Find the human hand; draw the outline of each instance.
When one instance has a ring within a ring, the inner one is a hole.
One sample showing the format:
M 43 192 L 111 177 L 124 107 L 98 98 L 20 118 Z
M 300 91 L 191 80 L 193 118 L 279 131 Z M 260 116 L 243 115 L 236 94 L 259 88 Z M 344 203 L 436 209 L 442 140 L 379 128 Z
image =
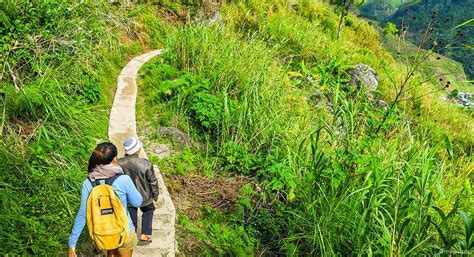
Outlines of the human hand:
M 69 247 L 68 250 L 68 257 L 77 257 L 75 250 L 75 248 L 73 248 Z

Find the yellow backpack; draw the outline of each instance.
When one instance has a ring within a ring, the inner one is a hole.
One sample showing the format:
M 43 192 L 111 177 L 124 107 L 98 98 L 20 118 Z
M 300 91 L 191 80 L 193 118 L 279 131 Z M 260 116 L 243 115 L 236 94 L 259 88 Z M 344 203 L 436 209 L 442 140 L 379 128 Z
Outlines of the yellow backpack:
M 86 217 L 89 234 L 98 249 L 103 250 L 110 250 L 119 248 L 129 239 L 129 229 L 127 213 L 119 198 L 112 187 L 112 184 L 116 178 L 124 174 L 118 174 L 113 177 L 105 179 L 105 184 L 101 185 L 98 180 L 91 182 L 93 187 L 90 193 L 87 204 Z

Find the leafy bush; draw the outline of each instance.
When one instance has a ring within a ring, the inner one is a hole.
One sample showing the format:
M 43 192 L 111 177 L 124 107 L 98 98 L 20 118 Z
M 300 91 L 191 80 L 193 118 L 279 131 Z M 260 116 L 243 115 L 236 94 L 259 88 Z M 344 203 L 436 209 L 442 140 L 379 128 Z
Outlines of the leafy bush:
M 225 143 L 220 154 L 222 162 L 221 165 L 224 170 L 234 172 L 241 174 L 248 175 L 254 173 L 254 165 L 256 165 L 256 161 L 254 157 L 247 150 L 247 149 L 231 141 Z
M 222 100 L 218 97 L 212 94 L 204 92 L 200 92 L 194 95 L 192 103 L 190 107 L 191 112 L 194 118 L 200 126 L 210 130 L 214 130 L 218 127 L 223 107 Z
M 223 109 L 223 101 L 218 97 L 210 93 L 209 81 L 200 76 L 187 72 L 179 72 L 173 67 L 168 64 L 162 64 L 156 61 L 145 66 L 145 73 L 151 75 L 147 77 L 144 82 L 146 86 L 154 91 L 146 93 L 152 101 L 157 102 L 165 100 L 173 103 L 178 107 L 176 112 L 181 112 L 193 118 L 199 126 L 208 131 L 214 131 L 218 128 Z
M 101 87 L 99 81 L 91 76 L 92 75 L 84 75 L 79 79 L 82 83 L 82 88 L 79 90 L 78 95 L 78 100 L 81 101 L 82 99 L 87 103 L 93 103 L 100 99 L 101 89 Z
M 387 22 L 386 26 L 383 29 L 383 31 L 384 35 L 389 36 L 394 36 L 398 31 L 398 30 L 395 24 L 391 23 L 392 22 Z
M 447 96 L 451 99 L 456 98 L 458 94 L 459 90 L 455 89 L 453 90 L 452 90 L 450 94 Z
M 203 256 L 220 256 L 230 254 L 234 256 L 247 256 L 252 255 L 254 248 L 254 239 L 248 236 L 243 226 L 237 222 L 229 222 L 228 219 L 217 210 L 209 207 L 204 215 L 205 218 L 197 223 L 195 222 L 191 222 L 187 217 L 182 215 L 178 216 L 178 222 L 184 229 L 184 233 L 190 233 L 199 240 L 200 244 L 197 246 L 199 254 Z
M 165 172 L 169 174 L 176 174 L 183 175 L 187 173 L 195 173 L 203 171 L 203 165 L 206 165 L 203 161 L 203 157 L 201 152 L 197 151 L 191 147 L 187 147 L 181 151 L 176 155 L 171 158 L 164 159 L 159 161 L 160 163 L 160 169 Z

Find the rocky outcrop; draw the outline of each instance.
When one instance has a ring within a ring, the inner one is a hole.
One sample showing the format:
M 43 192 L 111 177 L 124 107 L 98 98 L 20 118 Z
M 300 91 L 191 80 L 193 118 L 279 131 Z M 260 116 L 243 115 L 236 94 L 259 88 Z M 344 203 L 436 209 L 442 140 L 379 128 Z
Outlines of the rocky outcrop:
M 456 98 L 458 99 L 459 105 L 460 105 L 467 108 L 472 108 L 474 107 L 474 103 L 471 101 L 472 95 L 471 93 L 467 92 L 458 92 Z
M 375 105 L 384 109 L 385 110 L 389 109 L 388 108 L 388 104 L 383 100 L 375 100 L 374 103 Z
M 218 26 L 222 26 L 222 17 L 219 11 L 216 11 L 216 12 L 212 18 L 210 19 L 208 23 L 210 24 L 214 24 L 212 23 L 218 24 Z
M 367 95 L 368 101 L 372 103 L 372 104 L 385 110 L 387 110 L 389 106 L 385 101 L 381 99 L 377 99 L 371 91 L 375 91 L 378 87 L 378 76 L 373 68 L 365 64 L 357 64 L 354 68 L 349 70 L 348 74 L 351 78 L 348 84 L 350 86 L 360 90 L 362 86 L 368 91 L 369 91 Z
M 348 73 L 351 78 L 351 79 L 348 84 L 349 85 L 358 88 L 360 88 L 360 86 L 363 86 L 372 91 L 372 90 L 376 90 L 378 86 L 378 78 L 376 73 L 373 68 L 365 64 L 357 64 L 356 67 L 348 71 Z
M 160 135 L 168 137 L 175 141 L 179 144 L 179 148 L 184 148 L 192 144 L 191 143 L 191 142 L 186 134 L 179 129 L 175 127 L 160 127 L 159 126 L 158 131 Z

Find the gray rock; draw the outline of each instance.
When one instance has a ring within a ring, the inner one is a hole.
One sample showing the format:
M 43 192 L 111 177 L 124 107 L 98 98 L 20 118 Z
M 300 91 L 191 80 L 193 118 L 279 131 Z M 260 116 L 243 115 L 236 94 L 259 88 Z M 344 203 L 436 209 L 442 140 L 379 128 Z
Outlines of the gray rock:
M 348 71 L 348 73 L 351 78 L 351 79 L 348 84 L 351 86 L 358 88 L 362 85 L 370 90 L 376 90 L 378 86 L 378 78 L 376 73 L 373 68 L 365 64 L 357 64 L 355 68 Z
M 219 11 L 217 11 L 214 15 L 209 21 L 208 23 L 211 24 L 215 23 L 219 25 L 217 26 L 222 26 L 222 19 L 221 15 Z
M 375 103 L 375 105 L 380 107 L 384 109 L 385 111 L 388 107 L 388 105 L 385 101 L 381 100 L 376 100 Z
M 160 127 L 159 130 L 159 132 L 161 135 L 169 137 L 173 139 L 176 139 L 180 146 L 183 148 L 188 146 L 191 145 L 191 141 L 189 139 L 186 134 L 177 128 L 173 127 Z
M 472 94 L 468 92 L 458 92 L 457 97 L 457 98 L 462 100 L 463 99 L 468 99 L 472 98 Z
M 460 102 L 461 105 L 465 107 L 470 108 L 474 106 L 474 103 L 467 99 L 461 99 Z
M 169 145 L 165 144 L 159 144 L 153 149 L 153 153 L 152 154 L 160 158 L 161 159 L 171 156 L 171 151 Z

